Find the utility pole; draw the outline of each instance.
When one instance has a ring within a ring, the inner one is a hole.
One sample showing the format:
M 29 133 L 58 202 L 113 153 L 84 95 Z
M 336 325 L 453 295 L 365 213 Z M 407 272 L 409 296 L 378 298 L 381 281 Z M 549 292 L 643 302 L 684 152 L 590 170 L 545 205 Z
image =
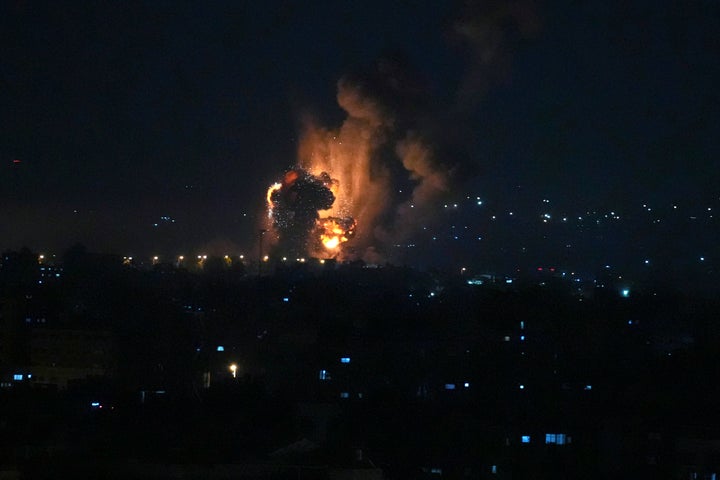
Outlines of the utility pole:
M 268 231 L 265 229 L 260 229 L 259 232 L 259 237 L 258 241 L 259 243 L 258 266 L 258 279 L 261 275 L 261 272 L 263 260 L 263 240 L 264 234 Z

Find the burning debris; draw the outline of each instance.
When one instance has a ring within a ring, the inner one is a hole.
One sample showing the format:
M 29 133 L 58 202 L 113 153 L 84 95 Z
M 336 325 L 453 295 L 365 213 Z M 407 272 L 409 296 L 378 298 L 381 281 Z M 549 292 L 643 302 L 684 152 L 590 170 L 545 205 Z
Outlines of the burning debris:
M 333 251 L 355 234 L 356 221 L 350 217 L 331 217 L 321 218 L 319 211 L 331 210 L 336 198 L 335 193 L 338 189 L 338 182 L 325 172 L 315 175 L 299 167 L 286 172 L 282 182 L 272 185 L 267 191 L 268 215 L 279 238 L 278 249 L 288 256 L 304 256 L 308 254 L 321 254 L 322 246 L 326 251 Z

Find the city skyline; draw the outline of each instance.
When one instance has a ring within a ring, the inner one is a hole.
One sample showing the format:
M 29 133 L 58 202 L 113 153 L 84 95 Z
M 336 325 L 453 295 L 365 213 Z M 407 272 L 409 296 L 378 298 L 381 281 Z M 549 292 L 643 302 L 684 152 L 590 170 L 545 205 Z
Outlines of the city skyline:
M 3 248 L 28 248 L 57 252 L 79 241 L 94 251 L 144 255 L 178 255 L 195 251 L 251 254 L 265 217 L 265 190 L 301 161 L 309 131 L 340 132 L 348 119 L 359 118 L 338 92 L 338 82 L 380 111 L 383 139 L 370 154 L 372 164 L 388 168 L 388 187 L 370 222 L 358 221 L 356 249 L 377 251 L 377 258 L 426 265 L 436 256 L 491 265 L 529 250 L 537 256 L 528 262 L 556 261 L 565 245 L 583 245 L 581 252 L 595 252 L 588 268 L 607 262 L 640 265 L 682 258 L 689 265 L 716 260 L 718 181 L 717 65 L 711 53 L 718 40 L 717 7 L 709 4 L 599 3 L 571 7 L 550 1 L 438 6 L 430 2 L 414 6 L 326 3 L 309 10 L 287 1 L 240 8 L 228 3 L 206 8 L 194 3 L 177 10 L 138 2 L 125 5 L 99 4 L 89 7 L 30 6 L 20 3 L 4 7 L 5 56 L 2 127 Z M 427 190 L 421 216 L 409 210 L 421 181 L 396 152 L 409 138 L 428 148 L 428 171 L 442 180 L 435 192 Z M 587 219 L 615 224 L 599 233 L 588 232 Z M 561 234 L 563 222 L 577 227 Z M 407 245 L 425 245 L 408 254 Z M 551 238 L 542 230 L 552 224 Z

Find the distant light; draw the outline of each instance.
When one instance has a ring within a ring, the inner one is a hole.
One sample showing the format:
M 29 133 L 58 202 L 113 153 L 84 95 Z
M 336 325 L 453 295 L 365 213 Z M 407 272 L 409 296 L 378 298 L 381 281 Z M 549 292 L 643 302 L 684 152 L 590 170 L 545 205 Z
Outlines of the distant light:
M 231 371 L 233 378 L 236 378 L 237 369 L 238 369 L 237 365 L 233 363 L 234 364 L 229 365 L 229 370 Z
M 323 369 L 319 371 L 319 380 L 328 380 L 329 378 L 328 371 Z
M 525 339 L 525 335 L 521 335 L 520 338 L 521 341 L 524 341 Z
M 225 350 L 224 347 L 225 346 L 217 346 L 217 351 L 219 352 L 223 352 Z
M 290 301 L 289 297 L 283 297 L 283 302 L 288 302 Z
M 650 263 L 651 262 L 647 259 L 645 260 L 644 261 L 644 262 L 646 265 Z
M 530 443 L 531 437 L 528 435 L 523 435 L 521 438 L 521 442 L 525 444 Z
M 585 390 L 587 391 L 592 390 L 592 385 L 589 385 L 589 384 L 585 386 L 584 389 Z
M 347 364 L 351 362 L 351 358 L 349 357 L 343 357 L 339 360 L 344 364 Z
M 628 298 L 630 294 L 630 290 L 628 289 L 625 289 L 621 290 L 621 296 L 625 298 Z
M 349 392 L 341 392 L 340 395 L 341 398 L 345 399 L 349 398 Z
M 13 376 L 13 380 L 20 381 L 22 381 L 24 377 L 23 378 L 23 374 L 14 374 Z
M 525 386 L 522 384 L 520 384 L 519 387 L 519 389 L 524 390 Z
M 470 384 L 469 382 L 465 382 L 464 384 L 464 388 L 469 388 Z
M 444 390 L 454 390 L 455 388 L 455 384 L 445 384 L 444 388 L 446 389 Z
M 700 259 L 700 261 L 705 261 L 705 257 L 703 256 L 701 256 Z

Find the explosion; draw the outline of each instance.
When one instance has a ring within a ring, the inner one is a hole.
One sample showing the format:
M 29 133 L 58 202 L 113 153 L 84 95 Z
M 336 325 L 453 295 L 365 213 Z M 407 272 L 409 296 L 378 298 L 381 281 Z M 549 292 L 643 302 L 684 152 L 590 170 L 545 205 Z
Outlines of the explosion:
M 382 64 L 374 77 L 344 77 L 338 82 L 337 104 L 347 114 L 341 125 L 334 128 L 322 127 L 311 118 L 305 117 L 297 154 L 297 167 L 287 170 L 282 181 L 271 186 L 267 192 L 268 217 L 277 236 L 277 247 L 284 255 L 321 257 L 329 255 L 343 261 L 361 259 L 375 264 L 392 255 L 397 244 L 406 242 L 430 220 L 434 213 L 433 205 L 439 197 L 449 190 L 449 170 L 437 161 L 433 145 L 417 128 L 422 122 L 407 120 L 416 117 L 413 110 L 418 103 L 418 89 L 403 87 L 412 82 L 391 64 Z
M 356 222 L 351 216 L 337 217 L 329 216 L 321 219 L 319 212 L 331 209 L 336 199 L 335 193 L 339 187 L 338 181 L 325 172 L 315 175 L 299 166 L 286 172 L 281 183 L 276 183 L 269 187 L 267 194 L 268 216 L 279 237 L 279 248 L 286 254 L 294 256 L 304 256 L 309 253 L 321 256 L 327 255 L 327 251 L 333 251 L 354 236 Z

